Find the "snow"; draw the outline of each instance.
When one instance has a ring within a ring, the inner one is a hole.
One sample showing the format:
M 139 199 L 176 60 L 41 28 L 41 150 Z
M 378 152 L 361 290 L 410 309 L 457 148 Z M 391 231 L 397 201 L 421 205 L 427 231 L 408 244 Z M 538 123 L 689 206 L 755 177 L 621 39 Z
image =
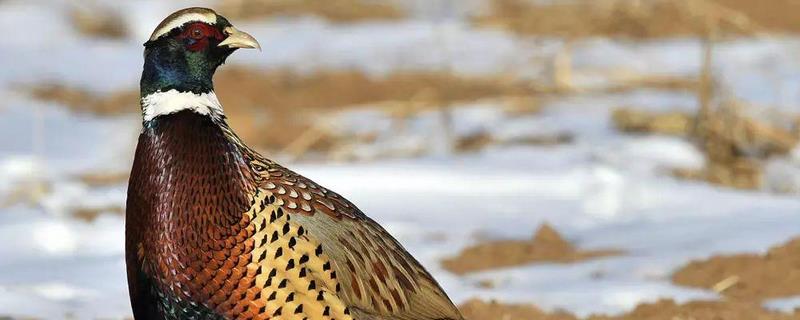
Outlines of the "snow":
M 571 143 L 551 146 L 497 145 L 474 154 L 455 154 L 446 140 L 440 112 L 426 112 L 410 118 L 403 133 L 392 132 L 392 117 L 373 109 L 340 114 L 335 122 L 355 134 L 378 134 L 374 143 L 357 145 L 359 157 L 369 162 L 290 164 L 292 168 L 347 197 L 396 236 L 436 277 L 457 303 L 476 296 L 533 304 L 549 309 L 567 309 L 580 315 L 623 312 L 644 301 L 670 297 L 680 301 L 717 297 L 711 292 L 674 286 L 668 281 L 672 271 L 689 261 L 721 253 L 761 252 L 798 234 L 797 217 L 800 207 L 796 196 L 731 190 L 674 179 L 665 172 L 671 168 L 699 168 L 705 160 L 695 146 L 682 139 L 663 136 L 625 136 L 610 127 L 610 110 L 622 106 L 658 110 L 694 111 L 697 99 L 690 93 L 646 89 L 620 93 L 588 93 L 543 101 L 543 112 L 529 115 L 508 114 L 491 99 L 453 107 L 453 134 L 460 136 L 485 132 L 500 141 L 565 133 L 574 137 Z M 0 1 L 0 27 L 17 31 L 22 24 L 37 32 L 9 32 L 0 47 L 0 208 L 0 314 L 49 318 L 120 319 L 130 315 L 123 253 L 124 218 L 108 211 L 91 222 L 69 217 L 76 208 L 100 209 L 124 205 L 125 184 L 96 188 L 74 178 L 77 174 L 107 170 L 127 170 L 141 119 L 136 115 L 104 118 L 70 112 L 58 104 L 35 101 L 18 91 L 19 85 L 54 80 L 100 92 L 136 87 L 141 66 L 141 45 L 161 17 L 188 2 L 128 1 L 120 3 L 135 37 L 124 40 L 91 40 L 75 33 L 63 14 L 64 1 Z M 330 68 L 357 68 L 378 76 L 397 70 L 447 70 L 468 74 L 509 72 L 534 79 L 547 79 L 551 56 L 563 48 L 562 40 L 519 38 L 495 30 L 476 29 L 460 19 L 420 13 L 409 21 L 336 25 L 313 18 L 280 19 L 238 26 L 254 34 L 266 48 L 265 53 L 241 52 L 230 63 L 307 71 Z M 795 60 L 800 38 L 741 39 L 720 44 L 714 71 L 722 75 L 722 86 L 744 100 L 790 112 L 800 96 L 800 66 Z M 588 39 L 573 43 L 576 83 L 613 83 L 612 74 L 698 75 L 701 44 L 691 39 L 633 42 Z M 619 248 L 627 254 L 568 265 L 544 264 L 522 266 L 458 276 L 443 270 L 439 261 L 482 239 L 527 238 L 546 221 L 581 248 Z M 779 188 L 798 188 L 797 159 L 779 160 L 767 168 Z M 411 149 L 428 150 L 423 157 L 390 160 L 382 156 Z M 768 307 L 784 310 L 798 304 L 796 299 L 770 301 Z M 490 289 L 476 285 L 487 279 L 497 285 Z M 2 205 L 22 191 L 22 200 Z
M 786 313 L 793 313 L 796 309 L 800 308 L 800 297 L 796 296 L 794 297 L 790 297 L 786 298 L 769 300 L 765 303 L 765 307 L 769 309 Z

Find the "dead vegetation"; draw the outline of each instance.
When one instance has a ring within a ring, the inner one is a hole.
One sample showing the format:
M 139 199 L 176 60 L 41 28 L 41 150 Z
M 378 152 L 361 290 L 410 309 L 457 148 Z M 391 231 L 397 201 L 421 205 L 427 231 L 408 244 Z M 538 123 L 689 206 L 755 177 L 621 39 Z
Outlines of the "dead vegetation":
M 700 170 L 673 168 L 673 174 L 680 178 L 702 180 L 719 185 L 743 189 L 759 189 L 764 185 L 762 181 L 764 162 L 774 156 L 783 156 L 791 152 L 800 137 L 792 133 L 798 128 L 785 128 L 748 116 L 740 104 L 733 102 L 727 102 L 712 110 L 704 116 L 681 112 L 652 112 L 627 108 L 620 108 L 614 111 L 612 119 L 616 128 L 624 132 L 642 134 L 659 134 L 686 137 L 698 143 L 706 158 L 706 167 Z
M 714 257 L 701 261 L 694 261 L 683 267 L 673 274 L 672 279 L 676 284 L 687 286 L 704 288 L 713 290 L 728 298 L 738 301 L 748 301 L 756 303 L 766 299 L 794 296 L 800 293 L 800 237 L 785 244 L 771 248 L 765 255 L 747 254 Z
M 28 88 L 28 92 L 36 99 L 58 103 L 67 107 L 75 112 L 88 113 L 104 116 L 118 115 L 128 113 L 135 113 L 141 110 L 138 105 L 139 97 L 138 91 L 122 91 L 113 93 L 106 95 L 99 95 L 83 89 L 52 83 L 47 83 Z
M 70 19 L 75 29 L 82 34 L 93 37 L 117 39 L 128 37 L 128 31 L 120 14 L 116 11 L 112 9 L 95 6 L 87 7 L 82 7 L 76 6 L 71 9 L 70 14 Z
M 100 187 L 113 186 L 127 183 L 129 176 L 129 172 L 111 172 L 103 171 L 101 172 L 94 172 L 81 174 L 75 177 L 79 181 L 83 183 L 89 187 Z
M 71 216 L 77 219 L 87 222 L 93 222 L 99 217 L 104 214 L 112 214 L 116 215 L 123 216 L 126 210 L 121 206 L 108 206 L 110 207 L 92 208 L 77 208 L 71 211 Z
M 797 127 L 791 128 L 752 117 L 746 112 L 749 106 L 727 96 L 721 97 L 713 74 L 714 46 L 721 37 L 733 33 L 725 28 L 727 20 L 740 21 L 739 26 L 748 26 L 749 30 L 766 30 L 743 13 L 720 6 L 716 2 L 704 1 L 705 5 L 713 5 L 710 17 L 704 20 L 706 24 L 702 32 L 697 35 L 703 39 L 703 53 L 699 78 L 694 90 L 697 97 L 698 112 L 692 114 L 679 112 L 660 113 L 636 110 L 631 108 L 620 108 L 614 112 L 612 120 L 619 131 L 634 133 L 648 133 L 674 135 L 685 137 L 696 143 L 704 153 L 706 160 L 705 168 L 699 170 L 680 168 L 673 168 L 672 172 L 676 177 L 706 181 L 714 184 L 741 189 L 759 189 L 763 187 L 764 164 L 770 157 L 787 155 L 797 144 L 800 138 Z M 729 1 L 732 5 L 742 3 L 735 1 Z M 700 0 L 694 0 L 690 3 L 700 3 Z
M 492 135 L 490 132 L 483 131 L 479 131 L 474 133 L 456 137 L 454 149 L 457 152 L 474 152 L 482 150 L 490 146 L 513 146 L 517 145 L 538 146 L 554 146 L 572 143 L 574 140 L 574 135 L 566 132 L 558 132 L 550 134 L 528 135 L 510 138 L 505 138 L 501 139 Z
M 321 17 L 333 22 L 352 22 L 368 20 L 397 20 L 405 17 L 405 13 L 398 8 L 389 3 L 380 1 L 358 0 L 327 0 L 323 1 L 315 0 L 221 0 L 219 4 L 220 12 L 232 19 L 253 19 L 277 16 L 290 16 L 313 15 Z
M 276 150 L 293 149 L 323 151 L 330 150 L 337 142 L 336 132 L 328 132 L 317 125 L 329 113 L 368 104 L 373 104 L 401 118 L 418 111 L 435 110 L 460 102 L 472 101 L 485 98 L 522 96 L 528 89 L 526 84 L 499 77 L 467 77 L 441 72 L 410 72 L 390 74 L 384 77 L 372 77 L 359 71 L 338 71 L 324 70 L 306 75 L 284 70 L 273 70 L 269 71 L 230 67 L 220 71 L 215 80 L 216 91 L 224 105 L 231 125 L 246 142 L 261 149 Z M 28 89 L 32 96 L 42 100 L 56 102 L 64 105 L 75 111 L 107 116 L 140 112 L 138 92 L 133 90 L 116 92 L 106 95 L 99 95 L 80 89 L 54 84 L 47 84 Z
M 763 185 L 764 162 L 772 156 L 782 156 L 788 154 L 798 142 L 798 137 L 792 134 L 791 130 L 747 116 L 737 104 L 728 104 L 722 106 L 705 117 L 705 121 L 700 123 L 697 133 L 697 137 L 700 142 L 706 158 L 706 167 L 703 178 L 711 183 L 745 189 L 760 189 Z
M 442 262 L 443 267 L 449 271 L 460 275 L 466 273 L 527 264 L 536 262 L 569 263 L 595 258 L 617 255 L 623 254 L 618 250 L 606 250 L 586 251 L 580 250 L 564 239 L 551 226 L 544 224 L 539 229 L 531 240 L 505 240 L 482 243 L 463 250 L 458 256 L 447 259 Z
M 31 179 L 26 181 L 18 182 L 16 184 L 7 194 L 0 198 L 0 209 L 10 207 L 19 204 L 25 204 L 34 206 L 40 203 L 52 190 L 52 185 L 48 182 L 37 179 Z
M 548 3 L 538 3 L 526 0 L 492 0 L 490 14 L 474 19 L 478 25 L 494 27 L 525 35 L 554 36 L 568 38 L 593 37 L 616 37 L 640 39 L 705 35 L 708 30 L 708 24 L 711 20 L 722 31 L 729 34 L 751 34 L 762 30 L 759 21 L 755 21 L 745 14 L 715 2 L 702 0 L 684 0 L 680 1 L 664 0 L 583 0 Z M 745 9 L 754 7 L 750 4 Z
M 770 0 L 768 6 L 758 1 L 746 0 L 712 0 L 721 6 L 747 15 L 747 17 L 762 27 L 771 32 L 784 33 L 795 33 L 800 32 L 800 21 L 795 13 L 800 12 L 800 2 L 793 0 Z
M 624 132 L 635 133 L 649 133 L 670 135 L 683 136 L 690 136 L 695 126 L 695 116 L 681 112 L 672 112 L 658 113 L 650 112 L 623 107 L 613 111 L 612 116 L 612 121 L 617 129 Z

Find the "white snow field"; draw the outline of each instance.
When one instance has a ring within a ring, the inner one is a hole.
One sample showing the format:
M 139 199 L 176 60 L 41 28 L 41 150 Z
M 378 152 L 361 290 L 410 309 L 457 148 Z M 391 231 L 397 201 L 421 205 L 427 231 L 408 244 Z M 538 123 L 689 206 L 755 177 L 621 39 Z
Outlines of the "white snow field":
M 339 118 L 341 125 L 381 133 L 374 144 L 358 146 L 366 157 L 410 145 L 432 151 L 414 159 L 376 159 L 367 162 L 287 164 L 304 175 L 344 195 L 395 235 L 434 275 L 457 303 L 476 297 L 535 304 L 547 309 L 565 309 L 580 315 L 626 312 L 641 302 L 670 297 L 679 301 L 717 298 L 713 292 L 673 286 L 668 279 L 672 271 L 691 260 L 722 253 L 759 252 L 800 234 L 800 200 L 797 196 L 738 191 L 673 179 L 665 171 L 673 167 L 702 167 L 703 155 L 689 142 L 673 137 L 620 135 L 610 126 L 610 110 L 621 105 L 660 110 L 693 110 L 696 101 L 692 94 L 640 89 L 628 93 L 580 95 L 548 101 L 539 115 L 508 116 L 491 99 L 453 107 L 456 134 L 465 135 L 482 130 L 501 140 L 521 136 L 567 133 L 575 137 L 571 143 L 554 146 L 496 146 L 473 154 L 453 154 L 443 141 L 437 113 L 424 113 L 410 120 L 412 129 L 401 135 L 386 134 L 386 115 L 368 111 L 350 111 Z M 90 222 L 69 217 L 74 207 L 105 208 L 124 205 L 125 184 L 97 189 L 74 178 L 79 173 L 128 169 L 141 120 L 134 109 L 131 115 L 111 118 L 71 113 L 64 106 L 36 101 L 17 90 L 21 85 L 53 80 L 102 92 L 138 86 L 143 41 L 162 17 L 190 2 L 125 1 L 126 20 L 134 40 L 93 40 L 75 33 L 64 15 L 69 1 L 0 1 L 0 29 L 25 31 L 5 33 L 0 49 L 0 203 L 26 189 L 30 199 L 0 207 L 0 315 L 54 319 L 120 319 L 130 316 L 123 253 L 124 217 L 109 212 Z M 228 63 L 265 68 L 292 68 L 309 73 L 317 69 L 356 68 L 378 76 L 394 71 L 440 69 L 469 74 L 486 74 L 511 71 L 534 79 L 546 73 L 547 63 L 531 63 L 558 51 L 563 44 L 559 39 L 518 38 L 502 32 L 475 28 L 460 19 L 427 19 L 423 16 L 406 21 L 335 25 L 313 18 L 289 18 L 239 25 L 262 41 L 264 52 L 241 52 Z M 764 112 L 794 112 L 800 97 L 799 37 L 738 40 L 720 44 L 715 67 L 724 87 L 741 99 L 765 106 Z M 619 248 L 627 254 L 568 265 L 537 264 L 456 276 L 441 268 L 439 261 L 482 239 L 529 238 L 542 222 L 548 222 L 581 248 Z M 578 84 L 605 84 L 610 71 L 660 75 L 697 75 L 701 44 L 691 39 L 631 43 L 589 38 L 576 42 L 574 62 Z M 798 180 L 800 157 L 777 166 L 773 175 Z M 800 304 L 797 298 L 769 302 L 768 307 L 787 311 Z M 477 284 L 488 278 L 498 285 L 488 290 Z

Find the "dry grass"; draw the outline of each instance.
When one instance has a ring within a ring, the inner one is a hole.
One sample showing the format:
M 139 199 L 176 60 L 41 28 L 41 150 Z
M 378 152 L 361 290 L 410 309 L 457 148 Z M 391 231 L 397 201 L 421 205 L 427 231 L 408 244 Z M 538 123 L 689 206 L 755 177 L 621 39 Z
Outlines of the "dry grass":
M 322 71 L 306 76 L 299 75 L 286 71 L 261 72 L 232 68 L 220 73 L 216 79 L 217 92 L 224 104 L 232 126 L 246 141 L 260 147 L 280 151 L 297 139 L 315 128 L 319 120 L 328 112 L 341 110 L 360 105 L 390 101 L 406 109 L 435 108 L 459 102 L 470 101 L 484 98 L 511 95 L 524 90 L 523 85 L 494 78 L 468 78 L 446 73 L 429 72 L 423 73 L 399 73 L 380 78 L 372 78 L 358 71 Z M 336 143 L 336 137 L 324 132 L 305 149 L 319 151 L 329 151 Z
M 515 137 L 508 139 L 498 139 L 485 131 L 479 131 L 468 135 L 458 136 L 455 140 L 454 151 L 459 152 L 474 152 L 482 150 L 489 146 L 513 146 L 517 145 L 540 146 L 554 146 L 568 144 L 574 141 L 574 135 L 566 132 L 560 132 L 549 134 L 534 135 L 528 136 Z
M 117 39 L 126 37 L 129 34 L 123 21 L 118 12 L 107 8 L 91 7 L 93 8 L 73 8 L 70 13 L 70 18 L 73 25 L 77 31 L 85 35 L 102 38 L 110 38 Z
M 716 3 L 724 7 L 743 13 L 750 19 L 759 25 L 773 32 L 790 33 L 795 33 L 800 32 L 800 20 L 797 16 L 797 12 L 800 12 L 800 2 L 795 0 L 769 0 L 769 6 L 763 2 L 750 0 L 712 0 Z
M 455 142 L 454 150 L 461 152 L 471 152 L 478 151 L 483 149 L 487 146 L 495 143 L 496 142 L 493 136 L 487 132 L 483 131 L 479 131 L 465 136 L 458 137 Z
M 613 111 L 612 116 L 612 120 L 617 129 L 624 132 L 635 133 L 650 133 L 671 135 L 684 136 L 688 136 L 693 132 L 695 125 L 695 117 L 689 114 L 680 112 L 676 112 L 656 113 L 628 108 L 623 107 Z
M 539 4 L 526 0 L 492 0 L 490 14 L 473 20 L 479 25 L 495 27 L 521 34 L 564 37 L 569 38 L 600 36 L 631 38 L 656 38 L 701 35 L 705 35 L 708 31 L 709 22 L 713 22 L 720 32 L 731 34 L 749 34 L 760 31 L 760 21 L 753 21 L 746 16 L 712 2 L 701 0 L 649 0 L 581 0 L 548 4 Z M 738 6 L 737 8 L 748 9 L 756 4 L 748 6 Z
M 111 207 L 95 208 L 80 208 L 76 209 L 71 212 L 72 217 L 83 221 L 90 222 L 94 221 L 103 214 L 113 214 L 123 216 L 125 213 L 125 209 L 120 206 L 109 206 Z
M 398 8 L 386 2 L 361 0 L 235 0 L 221 0 L 219 7 L 221 12 L 229 18 L 234 19 L 255 19 L 276 16 L 288 16 L 315 15 L 334 22 L 349 22 L 369 20 L 395 20 L 404 18 L 405 14 Z
M 696 78 L 684 77 L 660 76 L 650 75 L 644 76 L 629 76 L 626 78 L 613 79 L 615 84 L 603 89 L 609 93 L 618 93 L 627 92 L 635 90 L 648 89 L 680 91 L 696 91 L 699 85 L 699 81 Z
M 696 134 L 696 139 L 702 142 L 701 146 L 706 156 L 705 179 L 712 183 L 743 189 L 757 189 L 763 186 L 763 162 L 771 157 L 786 155 L 797 145 L 798 139 L 790 130 L 748 117 L 742 110 L 742 106 L 730 102 L 715 109 L 708 115 L 698 128 Z
M 268 71 L 229 67 L 219 72 L 215 79 L 216 91 L 224 105 L 231 124 L 240 136 L 251 145 L 268 150 L 282 150 L 297 139 L 313 130 L 318 130 L 317 125 L 328 113 L 366 104 L 383 104 L 390 101 L 397 114 L 447 106 L 455 103 L 495 97 L 521 96 L 529 90 L 525 84 L 511 81 L 501 77 L 466 77 L 440 72 L 420 72 L 398 73 L 378 78 L 374 78 L 357 71 L 322 71 L 307 75 L 303 75 L 283 70 Z M 139 112 L 138 91 L 130 90 L 99 96 L 84 90 L 52 84 L 35 87 L 29 90 L 34 97 L 63 104 L 75 111 L 104 115 L 115 115 Z M 324 131 L 321 136 L 303 148 L 318 151 L 326 151 L 336 144 L 336 137 Z
M 93 172 L 79 175 L 75 178 L 90 187 L 98 187 L 113 186 L 122 184 L 127 182 L 129 177 L 129 172 Z
M 37 180 L 31 180 L 20 183 L 17 183 L 4 197 L 0 197 L 0 209 L 19 204 L 25 204 L 35 206 L 39 204 L 52 190 L 52 185 L 48 182 Z
M 625 108 L 615 109 L 612 119 L 616 128 L 622 132 L 675 135 L 689 138 L 694 141 L 698 141 L 706 159 L 706 166 L 701 171 L 677 168 L 672 171 L 675 176 L 680 178 L 706 181 L 714 184 L 741 189 L 760 189 L 763 184 L 763 162 L 771 157 L 787 155 L 797 144 L 799 137 L 790 129 L 780 127 L 750 117 L 743 112 L 743 106 L 734 102 L 727 102 L 711 110 L 701 118 L 700 115 L 676 112 L 659 113 Z
M 532 240 L 507 240 L 482 243 L 464 250 L 456 257 L 444 260 L 442 264 L 445 269 L 460 275 L 472 272 L 521 265 L 538 262 L 570 263 L 595 258 L 622 254 L 621 250 L 613 250 L 583 251 L 576 248 L 570 243 L 564 239 L 549 225 L 545 224 L 539 228 Z
M 800 294 L 800 238 L 773 248 L 763 255 L 748 254 L 714 257 L 707 260 L 692 262 L 675 272 L 672 278 L 675 283 L 687 286 L 712 289 L 729 298 L 739 300 L 757 302 L 767 299 L 793 296 Z
M 53 83 L 47 83 L 28 88 L 29 93 L 35 98 L 45 101 L 55 102 L 63 105 L 76 112 L 86 113 L 90 113 L 103 116 L 107 116 L 138 112 L 141 110 L 139 106 L 139 96 L 138 91 L 126 91 L 116 92 L 108 95 L 100 96 L 86 90 Z

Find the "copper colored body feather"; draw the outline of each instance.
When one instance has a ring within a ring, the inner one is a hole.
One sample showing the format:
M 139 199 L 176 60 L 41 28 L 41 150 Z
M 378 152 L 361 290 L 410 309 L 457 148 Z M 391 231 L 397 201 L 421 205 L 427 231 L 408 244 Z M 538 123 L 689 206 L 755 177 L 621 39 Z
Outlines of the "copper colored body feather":
M 136 319 L 419 319 L 462 319 L 461 315 L 428 272 L 385 230 L 341 196 L 261 156 L 244 145 L 225 123 L 224 118 L 218 119 L 189 110 L 159 116 L 146 124 L 139 138 L 129 186 L 127 205 L 126 248 L 130 293 Z

